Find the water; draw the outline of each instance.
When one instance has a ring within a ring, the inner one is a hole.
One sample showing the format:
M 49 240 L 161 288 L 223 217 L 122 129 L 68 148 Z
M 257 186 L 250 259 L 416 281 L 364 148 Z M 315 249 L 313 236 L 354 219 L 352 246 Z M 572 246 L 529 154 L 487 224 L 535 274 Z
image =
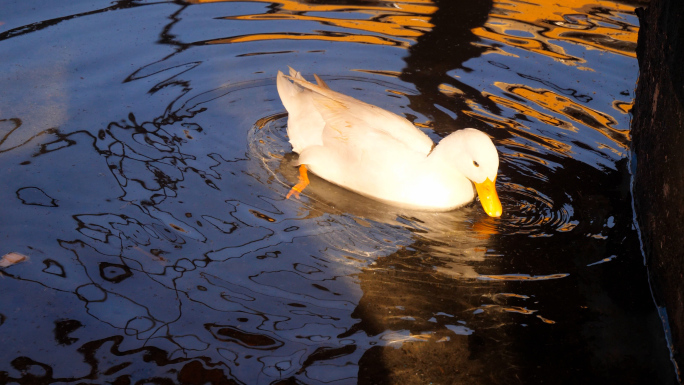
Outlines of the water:
M 638 70 L 634 52 L 638 27 L 634 1 L 480 1 L 350 2 L 176 1 L 74 1 L 67 3 L 3 0 L 0 18 L 0 141 L 1 255 L 16 251 L 29 259 L 0 270 L 0 383 L 44 383 L 431 384 L 573 384 L 584 383 L 671 384 L 676 382 L 658 312 L 652 300 L 632 218 L 628 185 L 629 113 Z M 378 204 L 313 177 L 301 200 L 283 199 L 297 176 L 285 131 L 287 118 L 276 91 L 274 75 L 291 65 L 310 78 L 316 72 L 333 88 L 405 116 L 436 140 L 461 127 L 475 127 L 491 135 L 502 157 L 497 185 L 504 209 L 502 218 L 488 218 L 476 202 L 449 214 L 412 212 Z

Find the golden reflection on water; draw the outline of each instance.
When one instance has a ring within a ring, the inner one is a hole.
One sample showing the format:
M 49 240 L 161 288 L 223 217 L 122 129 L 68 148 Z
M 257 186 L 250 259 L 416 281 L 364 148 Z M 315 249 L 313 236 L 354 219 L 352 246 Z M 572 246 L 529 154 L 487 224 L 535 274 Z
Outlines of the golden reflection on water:
M 372 5 L 350 5 L 345 3 L 341 4 L 311 3 L 306 1 L 286 0 L 277 1 L 263 0 L 252 0 L 249 2 L 261 2 L 267 4 L 279 4 L 278 8 L 286 11 L 297 12 L 317 12 L 346 11 L 358 9 L 363 9 L 371 11 L 379 11 L 391 9 L 403 11 L 409 13 L 432 13 L 437 9 L 432 0 L 413 0 L 409 2 L 403 2 L 383 0 L 378 0 L 367 3 Z M 242 0 L 188 0 L 187 3 L 192 4 L 212 3 L 223 2 L 245 2 Z
M 501 82 L 495 82 L 497 86 L 503 90 L 532 102 L 542 108 L 564 116 L 570 120 L 593 128 L 604 135 L 626 151 L 628 149 L 629 131 L 616 129 L 618 122 L 610 115 L 587 107 L 569 98 L 550 90 L 533 88 L 528 86 L 515 84 L 508 84 Z M 534 117 L 546 123 L 574 132 L 579 131 L 575 126 L 565 121 L 559 120 L 518 103 L 508 99 L 491 96 L 498 103 L 514 109 L 528 116 Z
M 585 63 L 584 59 L 567 52 L 567 44 L 583 46 L 634 58 L 638 26 L 630 24 L 624 16 L 634 14 L 634 6 L 617 3 L 592 0 L 569 0 L 561 3 L 555 0 L 511 1 L 495 0 L 486 24 L 471 31 L 486 44 L 489 40 L 505 46 L 489 46 L 486 52 L 509 56 L 518 56 L 510 52 L 509 46 L 519 48 L 555 59 L 563 63 L 574 65 Z M 420 0 L 408 2 L 376 1 L 359 4 L 330 4 L 291 0 L 256 0 L 250 2 L 269 4 L 263 13 L 224 16 L 223 20 L 244 21 L 283 21 L 283 30 L 230 36 L 211 40 L 206 44 L 229 44 L 261 41 L 290 40 L 344 42 L 408 48 L 433 27 L 431 18 L 438 8 L 432 0 Z M 610 142 L 597 144 L 598 150 L 607 150 L 623 157 L 630 137 L 627 129 L 618 130 L 616 119 L 604 112 L 589 108 L 579 102 L 550 89 L 529 87 L 525 85 L 496 82 L 493 84 L 505 93 L 519 97 L 514 99 L 482 91 L 483 95 L 497 105 L 552 126 L 574 133 L 578 132 L 577 124 L 586 125 L 603 134 Z M 572 152 L 570 145 L 553 139 L 532 134 L 521 121 L 492 114 L 473 101 L 467 101 L 471 109 L 463 113 L 493 126 L 507 129 L 517 136 L 526 136 L 550 150 L 569 156 Z M 465 98 L 463 91 L 448 84 L 442 84 L 439 91 L 453 98 Z M 615 100 L 612 105 L 612 113 L 627 114 L 631 108 L 631 101 Z M 235 0 L 190 0 L 190 4 L 225 2 L 235 2 Z M 311 26 L 306 30 L 294 31 L 290 26 Z M 398 77 L 400 73 L 387 73 Z
M 222 39 L 218 39 L 207 42 L 209 44 L 226 44 L 251 42 L 263 40 L 277 40 L 281 39 L 290 40 L 316 40 L 336 42 L 341 42 L 362 43 L 378 45 L 399 45 L 403 47 L 404 43 L 387 40 L 372 36 L 365 36 L 353 35 L 342 33 L 322 35 L 314 34 L 295 34 L 289 33 L 287 34 L 260 34 L 240 36 Z
M 430 15 L 438 9 L 430 0 L 421 0 L 408 2 L 376 1 L 367 5 L 314 4 L 301 1 L 277 1 L 257 0 L 252 2 L 275 4 L 276 13 L 271 13 L 270 6 L 268 13 L 254 14 L 224 17 L 225 20 L 258 21 L 289 20 L 299 22 L 311 22 L 332 27 L 342 28 L 348 32 L 318 31 L 314 33 L 260 33 L 213 40 L 207 43 L 216 44 L 236 43 L 269 40 L 316 40 L 399 46 L 406 48 L 425 32 L 430 30 L 433 26 L 430 22 Z M 225 0 L 193 0 L 188 3 L 230 2 Z M 307 15 L 306 13 L 325 13 L 330 13 L 331 17 Z M 341 15 L 354 15 L 354 18 L 338 17 Z M 347 31 L 358 31 L 364 33 L 351 33 Z M 361 14 L 364 18 L 358 18 Z
M 511 46 L 552 57 L 570 63 L 585 63 L 582 58 L 570 55 L 557 41 L 571 42 L 634 58 L 638 31 L 638 27 L 625 22 L 619 14 L 633 14 L 635 7 L 614 2 L 602 2 L 582 0 L 569 0 L 561 2 L 553 0 L 518 1 L 514 0 L 499 0 L 494 2 L 494 7 L 486 24 L 473 30 L 477 36 Z
M 509 281 L 535 281 L 556 279 L 565 278 L 570 274 L 560 273 L 556 274 L 533 276 L 520 274 L 500 275 L 481 275 L 478 279 L 486 280 Z
M 625 21 L 620 14 L 633 14 L 634 7 L 614 2 L 604 2 L 581 0 L 568 0 L 561 3 L 554 0 L 516 1 L 501 1 L 495 1 L 487 22 L 484 26 L 473 29 L 473 33 L 479 37 L 551 57 L 571 64 L 584 63 L 584 59 L 568 53 L 558 42 L 570 42 L 635 58 L 635 50 L 638 27 Z M 289 20 L 303 22 L 313 22 L 328 26 L 343 28 L 348 31 L 360 31 L 373 34 L 325 33 L 321 31 L 314 33 L 259 33 L 214 40 L 210 43 L 233 43 L 264 40 L 284 39 L 289 40 L 322 40 L 384 45 L 395 45 L 407 48 L 415 39 L 434 27 L 429 20 L 438 7 L 430 0 L 418 0 L 409 2 L 377 1 L 361 5 L 309 3 L 304 1 L 284 0 L 279 1 L 255 0 L 259 2 L 276 5 L 265 13 L 224 17 L 230 20 Z M 190 4 L 230 2 L 235 0 L 189 0 Z M 327 13 L 331 16 L 310 15 L 306 13 Z M 355 14 L 353 18 L 339 16 Z M 366 16 L 359 19 L 359 14 Z

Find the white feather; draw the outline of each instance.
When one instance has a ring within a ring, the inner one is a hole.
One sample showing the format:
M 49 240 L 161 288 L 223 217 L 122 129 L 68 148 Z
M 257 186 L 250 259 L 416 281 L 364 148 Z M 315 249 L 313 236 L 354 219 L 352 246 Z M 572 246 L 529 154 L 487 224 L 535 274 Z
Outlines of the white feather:
M 403 117 L 331 90 L 317 77 L 319 85 L 308 82 L 297 72 L 290 68 L 290 77 L 278 71 L 277 86 L 280 97 L 288 113 L 288 135 L 294 151 L 300 154 L 299 162 L 306 165 L 314 173 L 331 182 L 366 196 L 395 205 L 426 210 L 447 211 L 469 202 L 474 198 L 473 182 L 482 182 L 486 179 L 495 180 L 498 167 L 498 153 L 487 135 L 475 129 L 466 129 L 455 132 L 445 138 L 435 147 L 431 139 Z

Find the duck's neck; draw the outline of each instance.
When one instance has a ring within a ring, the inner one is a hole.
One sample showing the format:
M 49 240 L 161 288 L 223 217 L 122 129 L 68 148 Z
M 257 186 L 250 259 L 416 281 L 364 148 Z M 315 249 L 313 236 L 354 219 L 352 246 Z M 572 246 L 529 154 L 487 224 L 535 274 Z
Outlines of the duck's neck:
M 441 140 L 433 149 L 427 157 L 422 167 L 423 172 L 422 176 L 425 186 L 431 186 L 425 189 L 424 194 L 433 195 L 435 200 L 448 200 L 453 208 L 471 201 L 474 196 L 474 192 L 472 182 L 468 179 L 458 170 L 454 161 L 458 156 L 461 151 L 462 141 L 458 136 L 452 134 Z
M 464 144 L 463 138 L 458 131 L 451 134 L 444 138 L 435 146 L 427 157 L 430 162 L 436 162 L 440 164 L 449 164 L 447 163 L 455 164 L 456 159 L 463 151 L 462 149 Z

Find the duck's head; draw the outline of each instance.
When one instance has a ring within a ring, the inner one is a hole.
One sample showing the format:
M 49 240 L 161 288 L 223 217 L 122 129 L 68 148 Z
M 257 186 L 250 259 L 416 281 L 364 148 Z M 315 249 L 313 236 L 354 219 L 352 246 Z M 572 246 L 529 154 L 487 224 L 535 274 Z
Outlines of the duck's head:
M 494 145 L 489 136 L 478 130 L 471 128 L 467 128 L 451 134 L 448 138 L 453 137 L 458 144 L 458 150 L 452 152 L 452 159 L 458 171 L 472 181 L 475 186 L 482 205 L 486 213 L 491 216 L 496 217 L 502 215 L 502 207 L 495 188 L 495 184 L 499 163 L 498 153 Z

